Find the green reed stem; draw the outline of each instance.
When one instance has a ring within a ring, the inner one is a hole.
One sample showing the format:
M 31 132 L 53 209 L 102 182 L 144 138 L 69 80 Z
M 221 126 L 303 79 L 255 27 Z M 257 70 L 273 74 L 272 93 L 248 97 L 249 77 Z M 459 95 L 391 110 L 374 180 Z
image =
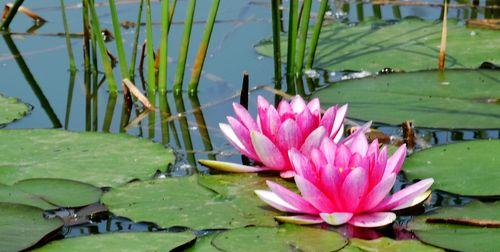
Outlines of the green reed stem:
M 108 82 L 109 88 L 109 93 L 117 93 L 117 86 L 113 72 L 112 66 L 108 55 L 104 40 L 102 35 L 98 17 L 95 8 L 93 0 L 89 0 L 89 8 L 91 13 L 92 19 L 91 17 L 92 31 L 93 37 L 96 41 L 100 52 L 106 78 Z
M 82 0 L 83 4 L 82 9 L 83 34 L 84 34 L 83 38 L 84 42 L 83 44 L 84 64 L 84 71 L 89 72 L 90 72 L 91 65 L 90 58 L 90 33 L 89 28 L 90 30 L 89 13 L 88 0 Z
M 168 35 L 169 13 L 169 0 L 161 0 L 161 11 L 162 9 L 161 18 L 161 27 L 160 46 L 159 55 L 156 56 L 160 59 L 159 69 L 159 73 L 158 82 L 160 94 L 166 94 L 167 74 L 167 70 L 168 64 L 167 60 L 168 54 Z
M 271 0 L 272 20 L 273 42 L 273 50 L 274 66 L 275 80 L 278 81 L 281 79 L 281 56 L 280 33 L 280 25 L 279 2 L 276 0 Z
M 193 70 L 191 75 L 191 79 L 189 83 L 189 93 L 193 94 L 197 92 L 198 86 L 200 80 L 201 72 L 203 67 L 211 36 L 215 21 L 220 1 L 221 0 L 213 0 L 211 8 L 205 27 L 205 29 L 202 36 L 202 40 L 193 66 Z
M 64 129 L 67 130 L 68 128 L 71 111 L 72 104 L 73 94 L 75 83 L 76 71 L 70 71 L 69 84 L 67 97 L 66 108 L 64 124 Z
M 155 66 L 154 51 L 154 44 L 153 39 L 152 26 L 151 9 L 150 0 L 147 0 L 146 11 L 146 49 L 147 53 L 146 53 L 148 68 L 148 93 L 153 93 L 153 95 L 156 91 L 156 86 L 155 84 L 156 80 L 155 71 L 154 64 Z
M 172 0 L 172 4 L 170 5 L 169 14 L 169 20 L 168 24 L 167 28 L 168 27 L 167 31 L 170 31 L 170 28 L 173 20 L 173 16 L 176 8 L 177 2 L 177 0 Z
M 117 94 L 111 93 L 110 93 L 108 98 L 108 102 L 106 108 L 106 110 L 103 122 L 102 131 L 105 132 L 110 132 L 111 125 L 113 118 L 114 115 L 117 98 Z
M 133 49 L 131 57 L 131 63 L 129 73 L 130 71 L 130 79 L 133 83 L 134 82 L 136 58 L 137 57 L 138 43 L 140 33 L 142 17 L 142 12 L 144 0 L 141 0 L 140 3 L 138 11 L 137 20 L 134 35 Z
M 313 64 L 317 47 L 322 27 L 324 19 L 324 16 L 326 12 L 328 5 L 328 0 L 321 0 L 317 16 L 315 25 L 313 29 L 313 33 L 310 44 L 308 56 L 306 62 L 306 69 L 311 69 Z
M 182 90 L 182 86 L 185 72 L 186 62 L 190 41 L 190 37 L 192 28 L 194 13 L 195 12 L 196 0 L 190 0 L 188 6 L 186 13 L 186 16 L 183 36 L 181 44 L 179 48 L 179 53 L 177 66 L 173 88 L 175 93 L 179 94 Z
M 287 58 L 287 75 L 293 75 L 294 73 L 296 45 L 297 36 L 298 18 L 298 0 L 290 0 L 289 21 L 288 33 Z
M 162 144 L 167 145 L 170 141 L 169 126 L 167 120 L 171 115 L 170 109 L 169 106 L 166 95 L 160 95 L 159 97 L 160 121 L 161 126 L 162 138 Z
M 16 0 L 13 5 L 10 9 L 5 19 L 1 24 L 0 26 L 0 30 L 6 30 L 9 28 L 10 24 L 17 13 L 20 6 L 23 4 L 24 0 Z
M 110 9 L 110 11 L 112 22 L 115 38 L 116 46 L 118 54 L 119 65 L 122 79 L 131 77 L 129 75 L 129 69 L 127 65 L 127 61 L 126 56 L 123 45 L 123 41 L 121 33 L 121 28 L 119 20 L 115 3 L 115 0 L 108 0 Z
M 63 23 L 65 34 L 65 40 L 69 59 L 70 69 L 72 72 L 76 71 L 76 66 L 75 62 L 71 43 L 69 27 L 68 26 L 66 14 L 65 9 L 64 0 L 60 0 Z
M 305 51 L 306 48 L 308 31 L 310 15 L 311 12 L 312 0 L 304 0 L 303 6 L 304 6 L 302 13 L 301 20 L 299 38 L 297 46 L 298 48 L 298 52 L 296 60 L 296 70 L 295 68 L 296 75 L 301 75 L 303 67 Z

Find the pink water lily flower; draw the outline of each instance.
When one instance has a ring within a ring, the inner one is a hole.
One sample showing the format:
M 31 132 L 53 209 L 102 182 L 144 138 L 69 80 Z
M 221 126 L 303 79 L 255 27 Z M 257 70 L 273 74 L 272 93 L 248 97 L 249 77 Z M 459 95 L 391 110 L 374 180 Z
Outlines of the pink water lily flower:
M 292 147 L 307 155 L 313 147 L 318 147 L 324 137 L 330 138 L 334 142 L 339 142 L 343 134 L 344 128 L 343 122 L 347 111 L 347 104 L 341 107 L 335 106 L 331 107 L 322 115 L 319 100 L 316 98 L 307 103 L 298 94 L 289 102 L 283 100 L 279 104 L 277 109 L 261 96 L 257 98 L 258 115 L 255 121 L 247 110 L 239 104 L 232 103 L 236 117 L 227 116 L 228 124 L 219 124 L 221 130 L 232 145 L 244 155 L 258 163 L 259 167 L 255 167 L 219 162 L 201 161 L 202 164 L 227 171 L 236 172 L 256 172 L 266 170 L 274 170 L 279 171 L 281 176 L 287 178 L 295 176 L 295 172 L 290 163 L 288 152 Z
M 401 209 L 415 205 L 426 199 L 430 193 L 429 189 L 433 182 L 432 178 L 422 180 L 403 189 L 393 194 L 390 194 L 406 155 L 406 146 L 401 146 L 389 159 L 386 146 L 380 150 L 376 140 L 369 144 L 364 134 L 358 134 L 353 140 L 346 144 L 336 144 L 328 138 L 324 138 L 319 148 L 313 148 L 308 157 L 295 149 L 289 150 L 289 157 L 292 165 L 296 171 L 295 182 L 301 196 L 274 182 L 266 181 L 271 191 L 255 190 L 256 194 L 264 201 L 276 209 L 286 212 L 298 214 L 294 216 L 277 216 L 276 218 L 281 221 L 299 224 L 312 224 L 325 222 L 332 225 L 340 225 L 346 223 L 360 227 L 376 227 L 386 225 L 393 222 L 397 216 L 391 211 Z

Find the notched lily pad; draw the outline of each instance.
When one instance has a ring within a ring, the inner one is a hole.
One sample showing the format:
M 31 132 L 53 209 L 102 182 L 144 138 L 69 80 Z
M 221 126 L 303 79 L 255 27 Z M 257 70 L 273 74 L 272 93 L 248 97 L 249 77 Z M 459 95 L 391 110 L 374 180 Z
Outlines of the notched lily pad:
M 409 224 L 408 228 L 416 234 L 418 238 L 426 243 L 451 250 L 470 252 L 496 251 L 498 248 L 498 237 L 500 237 L 500 228 L 496 227 L 478 226 L 477 223 L 488 223 L 500 221 L 500 202 L 490 203 L 473 202 L 463 207 L 453 207 L 443 208 L 425 215 L 417 217 Z M 458 220 L 467 221 L 462 223 L 467 225 L 451 224 L 456 222 L 450 222 L 442 221 L 440 224 L 435 222 L 436 219 L 445 220 Z
M 77 133 L 59 130 L 33 129 L 35 130 L 0 130 L 0 183 L 13 184 L 18 181 L 33 178 L 56 178 L 77 180 L 100 187 L 121 185 L 135 179 L 150 179 L 158 169 L 164 171 L 169 163 L 173 162 L 175 158 L 171 150 L 165 149 L 162 145 L 124 134 L 84 133 Z
M 152 251 L 170 251 L 192 241 L 197 238 L 190 232 L 173 233 L 161 232 L 130 232 L 126 233 L 112 233 L 95 235 L 85 236 L 54 241 L 35 251 L 42 252 L 72 251 L 76 252 L 99 251 L 119 252 Z
M 19 101 L 18 99 L 4 96 L 5 95 L 0 94 L 0 128 L 11 122 L 22 118 L 30 111 L 30 107 L 26 104 Z
M 45 210 L 54 209 L 58 207 L 52 204 L 51 204 L 37 196 L 21 191 L 11 186 L 0 184 L 0 202 L 7 203 L 14 203 L 32 206 L 40 208 Z
M 0 246 L 1 250 L 7 252 L 24 250 L 34 245 L 48 234 L 62 227 L 63 221 L 58 218 L 46 219 L 43 216 L 43 210 L 32 206 L 8 203 L 0 203 Z
M 405 162 L 403 168 L 407 177 L 410 179 L 434 178 L 433 188 L 442 190 L 457 194 L 471 196 L 482 196 L 487 197 L 500 195 L 500 185 L 497 180 L 500 176 L 500 171 L 499 166 L 500 158 L 495 153 L 500 147 L 500 140 L 476 140 L 433 147 L 413 154 Z
M 411 120 L 417 127 L 464 129 L 500 129 L 500 104 L 496 102 L 500 97 L 500 71 L 488 70 L 448 70 L 444 72 L 434 70 L 406 73 L 398 73 L 345 81 L 340 82 L 324 88 L 312 95 L 320 99 L 325 106 L 347 103 L 349 104 L 349 117 L 364 120 L 396 125 L 404 121 Z
M 403 252 L 407 251 L 418 252 L 444 252 L 444 250 L 424 244 L 416 240 L 393 240 L 387 237 L 384 237 L 373 240 L 366 240 L 355 238 L 350 239 L 349 245 L 342 249 L 341 252 Z
M 212 241 L 212 245 L 218 249 L 224 251 L 315 251 L 335 251 L 340 249 L 347 244 L 347 240 L 343 236 L 336 232 L 315 228 L 286 224 L 277 228 L 261 227 L 253 227 L 241 228 L 232 230 L 218 234 Z
M 161 180 L 146 181 L 131 183 L 125 186 L 114 189 L 104 195 L 102 201 L 114 214 L 128 217 L 135 221 L 144 221 L 153 222 L 162 227 L 183 226 L 199 230 L 204 229 L 221 229 L 242 227 L 252 225 L 276 226 L 273 216 L 277 214 L 274 210 L 256 207 L 253 200 L 240 199 L 243 195 L 236 197 L 226 197 L 204 187 L 198 184 L 198 175 L 189 177 L 169 178 Z

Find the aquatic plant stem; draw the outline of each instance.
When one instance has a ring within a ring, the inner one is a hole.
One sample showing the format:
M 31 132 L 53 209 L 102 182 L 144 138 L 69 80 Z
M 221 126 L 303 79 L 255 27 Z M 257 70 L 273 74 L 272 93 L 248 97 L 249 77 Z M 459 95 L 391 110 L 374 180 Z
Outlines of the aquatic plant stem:
M 135 29 L 134 33 L 134 37 L 133 48 L 131 58 L 131 63 L 129 72 L 130 80 L 134 82 L 135 73 L 135 69 L 137 53 L 138 43 L 140 32 L 142 16 L 142 12 L 143 8 L 144 0 L 141 0 L 140 3 L 138 11 L 137 20 Z
M 122 79 L 129 78 L 129 70 L 123 45 L 123 41 L 121 33 L 121 28 L 119 20 L 115 3 L 115 0 L 108 0 L 112 22 L 114 33 L 116 46 L 118 54 L 119 65 Z
M 160 94 L 166 94 L 167 74 L 167 70 L 168 64 L 167 60 L 168 54 L 168 35 L 169 13 L 169 0 L 161 0 L 161 31 L 159 51 L 157 57 L 159 57 L 159 64 L 158 85 Z
M 276 0 L 271 0 L 272 21 L 273 41 L 273 51 L 274 67 L 275 81 L 280 82 L 281 80 L 281 56 L 280 33 L 280 25 L 279 2 Z
M 190 37 L 192 28 L 194 14 L 196 2 L 196 0 L 190 0 L 188 6 L 186 13 L 185 25 L 184 30 L 183 38 L 181 44 L 179 48 L 179 53 L 173 89 L 176 94 L 182 92 L 182 86 L 185 72 L 186 62 L 190 41 Z
M 439 54 L 438 59 L 438 68 L 440 71 L 444 71 L 445 67 L 446 49 L 447 29 L 447 1 L 445 0 L 444 2 L 444 6 L 442 28 L 441 41 Z
M 20 6 L 23 4 L 24 0 L 16 0 L 10 9 L 6 17 L 0 26 L 0 30 L 6 30 L 9 28 L 10 24 L 17 13 Z
M 88 0 L 83 0 L 82 11 L 83 33 L 83 38 L 84 42 L 83 43 L 84 65 L 84 70 L 85 72 L 89 72 L 91 71 L 90 52 L 90 33 L 89 28 L 90 30 L 89 13 Z
M 305 64 L 306 69 L 312 69 L 312 67 L 314 60 L 317 47 L 321 31 L 324 19 L 324 16 L 326 12 L 328 5 L 328 0 L 321 0 L 317 16 L 315 25 L 313 29 L 313 33 L 310 44 L 309 49 L 308 56 L 306 62 L 306 66 Z
M 306 48 L 308 31 L 310 15 L 311 12 L 312 0 L 304 0 L 303 5 L 303 9 L 301 19 L 299 37 L 297 47 L 298 47 L 298 51 L 296 61 L 296 67 L 295 72 L 297 76 L 301 75 L 303 67 L 305 51 Z
M 199 82 L 201 74 L 209 44 L 216 17 L 220 2 L 220 0 L 213 0 L 210 12 L 206 23 L 204 32 L 203 33 L 201 42 L 195 60 L 191 76 L 191 79 L 189 83 L 189 93 L 193 94 L 197 92 Z
M 156 91 L 156 86 L 155 82 L 156 82 L 155 68 L 154 49 L 152 29 L 151 7 L 150 0 L 147 0 L 146 11 L 146 54 L 148 69 L 148 94 L 154 94 Z
M 117 85 L 114 76 L 112 67 L 101 31 L 97 13 L 95 9 L 94 2 L 93 0 L 89 0 L 89 8 L 91 13 L 92 19 L 91 17 L 92 31 L 93 37 L 96 41 L 101 55 L 102 64 L 104 68 L 106 78 L 108 82 L 109 88 L 109 92 L 113 94 L 117 94 Z
M 65 40 L 68 54 L 70 67 L 70 71 L 72 72 L 76 71 L 76 67 L 72 48 L 70 37 L 70 33 L 68 25 L 67 20 L 65 9 L 64 0 L 60 0 L 62 19 L 63 19 L 63 23 L 65 34 Z
M 289 17 L 288 35 L 287 60 L 287 75 L 292 76 L 294 73 L 295 60 L 296 44 L 297 35 L 298 19 L 298 0 L 290 0 Z

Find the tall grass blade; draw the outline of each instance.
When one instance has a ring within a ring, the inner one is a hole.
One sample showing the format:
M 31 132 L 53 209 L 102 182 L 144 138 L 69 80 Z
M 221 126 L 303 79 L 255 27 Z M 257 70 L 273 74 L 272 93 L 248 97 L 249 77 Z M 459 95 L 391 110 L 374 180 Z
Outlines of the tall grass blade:
M 72 46 L 71 44 L 70 33 L 67 21 L 66 13 L 65 9 L 64 0 L 60 0 L 62 19 L 63 19 L 63 23 L 65 34 L 65 40 L 68 54 L 70 67 L 70 71 L 72 72 L 76 71 L 76 67 L 73 52 Z
M 175 93 L 178 94 L 182 91 L 182 86 L 184 78 L 186 63 L 187 56 L 190 42 L 190 37 L 192 28 L 194 13 L 195 12 L 196 0 L 190 0 L 187 8 L 186 15 L 184 31 L 182 40 L 181 45 L 179 48 L 179 53 L 176 72 L 175 77 L 174 84 L 173 88 Z
M 23 4 L 24 0 L 16 0 L 10 9 L 7 15 L 3 21 L 0 26 L 0 30 L 7 30 L 9 27 L 14 17 L 17 13 L 20 6 Z
M 137 20 L 135 29 L 134 33 L 134 37 L 133 48 L 131 58 L 130 72 L 129 75 L 131 80 L 134 80 L 135 74 L 135 67 L 137 54 L 138 46 L 138 42 L 140 33 L 142 17 L 142 12 L 143 8 L 144 0 L 141 0 L 140 3 L 138 11 Z
M 324 16 L 326 12 L 328 5 L 328 0 L 321 0 L 317 16 L 315 25 L 313 29 L 313 33 L 310 44 L 308 56 L 306 62 L 306 69 L 312 69 L 312 67 L 314 60 L 317 47 L 321 31 L 324 19 Z
M 122 79 L 127 78 L 129 78 L 129 69 L 127 65 L 127 61 L 123 45 L 123 41 L 121 33 L 121 28 L 115 3 L 115 0 L 108 0 L 110 9 L 110 11 L 113 27 L 115 37 L 115 41 L 118 54 L 119 65 L 121 74 L 122 75 Z
M 148 94 L 150 95 L 156 93 L 156 78 L 154 64 L 155 66 L 154 52 L 154 48 L 152 28 L 152 22 L 151 11 L 152 13 L 151 7 L 150 0 L 147 0 L 146 9 L 146 54 L 148 70 Z
M 311 12 L 312 0 L 304 0 L 303 5 L 303 9 L 301 18 L 299 37 L 297 47 L 298 47 L 298 51 L 296 61 L 296 67 L 295 71 L 297 76 L 301 75 L 303 67 L 305 51 L 306 48 L 308 31 L 310 15 Z
M 273 43 L 273 49 L 274 69 L 275 81 L 277 82 L 281 82 L 281 55 L 280 34 L 281 34 L 280 29 L 280 23 L 279 2 L 276 0 L 271 0 L 272 21 Z
M 289 20 L 288 33 L 288 37 L 287 60 L 287 75 L 293 75 L 294 73 L 295 60 L 296 46 L 297 35 L 298 21 L 298 0 L 290 0 Z
M 169 7 L 169 0 L 161 0 L 161 24 L 160 49 L 158 55 L 160 61 L 159 68 L 159 73 L 158 82 L 159 90 L 160 94 L 166 94 L 167 75 L 167 71 L 168 63 L 167 59 L 168 55 L 168 35 L 169 13 L 168 11 Z
M 203 67 L 211 36 L 215 21 L 220 2 L 220 0 L 213 0 L 211 8 L 205 27 L 205 29 L 202 36 L 202 40 L 199 47 L 193 67 L 193 70 L 191 75 L 191 79 L 189 85 L 189 93 L 192 94 L 196 93 L 197 91 L 202 69 Z

